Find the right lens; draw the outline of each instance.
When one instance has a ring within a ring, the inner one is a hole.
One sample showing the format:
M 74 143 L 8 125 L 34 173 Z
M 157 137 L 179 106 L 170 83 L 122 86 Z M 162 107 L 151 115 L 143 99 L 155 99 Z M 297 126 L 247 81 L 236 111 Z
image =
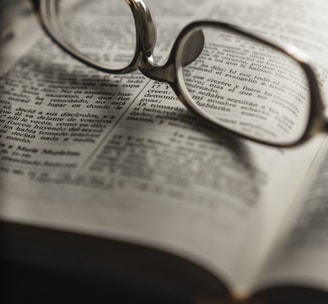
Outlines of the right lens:
M 63 35 L 63 39 L 80 53 L 100 65 L 104 65 L 110 69 L 122 69 L 128 66 L 134 58 L 136 46 L 136 36 L 134 19 L 129 6 L 124 0 L 62 0 L 57 2 L 59 15 L 60 35 Z
M 182 45 L 177 59 L 181 68 L 179 75 L 179 81 L 183 84 L 182 89 L 191 106 L 204 117 L 221 126 L 253 139 L 268 143 L 279 145 L 288 145 L 293 144 L 300 140 L 305 133 L 310 114 L 310 89 L 307 77 L 302 67 L 296 60 L 279 50 L 258 40 L 231 30 L 223 29 L 218 26 L 210 27 L 203 26 L 188 34 Z M 197 49 L 196 56 L 191 56 L 194 50 L 190 46 L 201 42 L 202 47 Z M 183 61 L 189 57 L 188 64 Z M 201 30 L 203 38 L 198 34 Z

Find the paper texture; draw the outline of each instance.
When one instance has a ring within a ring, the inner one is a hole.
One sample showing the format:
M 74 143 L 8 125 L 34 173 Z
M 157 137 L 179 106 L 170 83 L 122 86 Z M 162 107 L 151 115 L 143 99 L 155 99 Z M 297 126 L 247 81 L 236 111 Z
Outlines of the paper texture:
M 247 292 L 280 230 L 280 226 L 322 142 L 322 136 L 297 149 L 287 150 L 271 148 L 234 137 L 228 137 L 208 127 L 182 105 L 167 84 L 147 79 L 138 71 L 125 75 L 109 75 L 87 67 L 71 58 L 49 40 L 30 16 L 17 20 L 15 36 L 4 43 L 1 49 L 2 74 L 0 79 L 1 99 L 1 217 L 4 219 L 134 241 L 169 250 L 195 260 L 215 273 L 233 286 L 238 293 Z M 154 53 L 157 62 L 163 62 L 179 30 L 191 20 L 204 18 L 232 22 L 282 42 L 291 42 L 313 56 L 323 87 L 327 76 L 327 63 L 324 59 L 327 52 L 326 19 L 324 13 L 328 8 L 324 1 L 318 1 L 314 4 L 310 1 L 207 1 L 148 1 L 158 28 L 158 43 Z M 124 29 L 120 28 L 121 40 L 111 45 L 110 53 L 119 56 L 125 47 Z M 99 33 L 91 32 L 96 38 Z

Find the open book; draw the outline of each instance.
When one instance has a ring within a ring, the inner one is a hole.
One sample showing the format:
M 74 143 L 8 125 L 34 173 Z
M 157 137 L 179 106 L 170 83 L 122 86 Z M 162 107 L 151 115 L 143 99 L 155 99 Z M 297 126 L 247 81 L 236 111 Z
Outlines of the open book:
M 154 293 L 170 294 L 199 303 L 236 302 L 248 299 L 255 302 L 267 297 L 286 300 L 290 293 L 276 291 L 283 287 L 295 287 L 298 303 L 305 299 L 309 303 L 327 303 L 328 281 L 328 222 L 326 218 L 328 205 L 327 142 L 325 136 L 318 136 L 306 144 L 294 149 L 278 149 L 223 135 L 204 124 L 185 108 L 165 84 L 146 79 L 139 71 L 124 75 L 111 75 L 93 70 L 74 60 L 50 41 L 42 31 L 34 18 L 24 10 L 23 16 L 2 24 L 0 94 L 1 113 L 0 146 L 1 199 L 0 214 L 2 222 L 3 246 L 3 259 L 90 272 L 97 275 L 108 275 Z M 327 19 L 328 3 L 324 0 L 270 0 L 174 1 L 148 0 L 158 28 L 158 44 L 155 54 L 159 62 L 165 57 L 175 36 L 184 25 L 195 19 L 213 19 L 240 25 L 264 36 L 294 45 L 308 53 L 314 60 L 323 93 L 327 93 L 328 51 Z M 125 41 L 122 37 L 111 53 L 119 55 Z M 98 32 L 83 32 L 82 38 L 97 37 Z M 309 290 L 322 290 L 318 299 Z M 117 32 L 124 33 L 118 26 Z

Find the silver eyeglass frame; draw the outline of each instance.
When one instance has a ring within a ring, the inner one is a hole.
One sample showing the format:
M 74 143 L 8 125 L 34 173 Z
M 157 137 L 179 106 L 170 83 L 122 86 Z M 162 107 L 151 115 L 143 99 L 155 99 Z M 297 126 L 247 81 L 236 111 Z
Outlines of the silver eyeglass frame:
M 113 69 L 97 62 L 81 53 L 65 40 L 60 29 L 58 14 L 59 10 L 58 4 L 60 0 L 31 0 L 35 13 L 41 25 L 50 38 L 62 49 L 76 59 L 91 67 L 104 72 L 114 74 L 125 74 L 138 69 L 146 76 L 154 80 L 166 82 L 169 84 L 180 100 L 188 109 L 211 124 L 230 134 L 234 134 L 261 144 L 277 147 L 293 147 L 303 143 L 319 132 L 328 132 L 328 113 L 323 103 L 317 79 L 314 70 L 306 57 L 299 51 L 292 47 L 281 45 L 252 33 L 241 27 L 218 21 L 195 21 L 184 27 L 177 37 L 166 61 L 163 65 L 156 64 L 153 58 L 153 52 L 156 42 L 156 27 L 147 6 L 143 0 L 124 0 L 129 6 L 133 14 L 136 31 L 136 44 L 135 53 L 132 60 L 126 67 L 119 69 Z M 220 28 L 244 36 L 274 49 L 289 57 L 302 68 L 309 84 L 310 107 L 307 125 L 302 136 L 296 141 L 285 143 L 276 143 L 263 140 L 234 131 L 221 125 L 207 114 L 197 107 L 190 97 L 184 83 L 181 69 L 186 65 L 196 59 L 202 50 L 204 43 L 204 37 L 202 32 L 203 28 Z

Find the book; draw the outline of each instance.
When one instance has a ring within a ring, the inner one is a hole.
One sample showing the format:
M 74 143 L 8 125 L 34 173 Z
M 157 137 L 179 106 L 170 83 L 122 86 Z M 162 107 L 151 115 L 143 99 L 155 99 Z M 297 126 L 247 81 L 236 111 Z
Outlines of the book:
M 6 265 L 16 264 L 18 269 L 49 269 L 84 275 L 98 282 L 105 279 L 124 290 L 120 296 L 136 290 L 143 295 L 154 296 L 151 301 L 161 303 L 171 296 L 181 302 L 206 303 L 326 303 L 328 287 L 326 220 L 328 146 L 326 136 L 321 134 L 301 146 L 290 149 L 275 148 L 227 135 L 210 127 L 185 108 L 166 84 L 146 78 L 139 71 L 114 75 L 92 69 L 70 57 L 47 37 L 24 1 L 21 15 L 4 22 L 0 58 L 1 121 L 0 144 L 2 261 Z M 183 26 L 196 19 L 220 20 L 241 26 L 276 41 L 294 45 L 311 56 L 318 75 L 323 96 L 327 94 L 328 52 L 327 18 L 328 5 L 325 0 L 243 1 L 165 1 L 153 0 L 148 2 L 158 29 L 157 45 L 154 53 L 157 63 L 165 59 L 176 36 Z M 79 38 L 86 45 L 96 43 L 98 53 L 103 33 L 115 35 L 120 42 L 106 47 L 121 60 L 126 40 L 124 35 L 127 28 L 110 21 L 107 30 L 79 32 Z

